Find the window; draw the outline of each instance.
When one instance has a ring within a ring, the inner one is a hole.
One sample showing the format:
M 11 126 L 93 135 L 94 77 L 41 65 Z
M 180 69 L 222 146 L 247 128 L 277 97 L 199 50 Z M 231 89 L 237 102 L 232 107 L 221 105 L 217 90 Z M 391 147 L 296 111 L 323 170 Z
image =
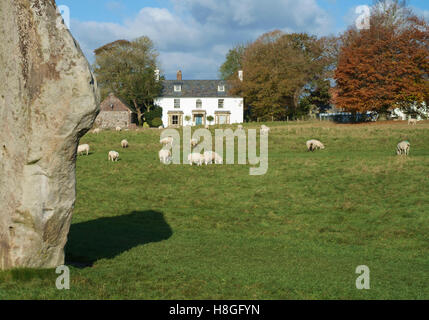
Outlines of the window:
M 219 85 L 218 88 L 218 92 L 225 92 L 225 86 L 223 85 Z
M 219 99 L 218 102 L 218 107 L 219 109 L 223 109 L 224 107 L 224 99 Z
M 180 99 L 174 99 L 174 108 L 180 108 Z
M 172 118 L 172 124 L 174 125 L 178 125 L 179 123 L 179 116 L 177 115 L 173 115 Z
M 177 92 L 181 92 L 182 90 L 182 86 L 180 85 L 174 85 L 174 91 Z
M 196 104 L 196 108 L 198 109 L 202 108 L 202 103 L 201 99 L 197 99 Z

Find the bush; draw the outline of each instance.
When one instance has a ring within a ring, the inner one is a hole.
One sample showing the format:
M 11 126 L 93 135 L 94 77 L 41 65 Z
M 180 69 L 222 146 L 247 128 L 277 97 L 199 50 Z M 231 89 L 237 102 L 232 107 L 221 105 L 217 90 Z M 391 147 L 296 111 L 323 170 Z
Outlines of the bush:
M 157 128 L 163 125 L 162 119 L 160 118 L 155 118 L 152 120 L 151 127 L 155 127 Z
M 146 122 L 144 122 L 143 127 L 144 128 L 150 128 L 149 124 Z
M 162 108 L 158 106 L 154 106 L 152 110 L 146 113 L 145 114 L 145 119 L 148 124 L 152 127 L 158 127 L 163 124 L 161 122 L 161 124 L 157 126 L 154 123 L 153 125 L 153 120 L 157 118 L 161 119 L 162 117 Z

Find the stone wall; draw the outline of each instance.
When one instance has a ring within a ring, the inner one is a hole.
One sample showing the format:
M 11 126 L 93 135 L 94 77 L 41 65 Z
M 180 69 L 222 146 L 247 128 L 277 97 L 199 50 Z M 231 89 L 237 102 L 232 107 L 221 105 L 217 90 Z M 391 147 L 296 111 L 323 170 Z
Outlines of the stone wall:
M 127 111 L 101 111 L 98 116 L 96 120 L 96 126 L 105 129 L 112 129 L 118 127 L 118 126 L 122 128 L 128 128 L 130 124 L 130 113 Z

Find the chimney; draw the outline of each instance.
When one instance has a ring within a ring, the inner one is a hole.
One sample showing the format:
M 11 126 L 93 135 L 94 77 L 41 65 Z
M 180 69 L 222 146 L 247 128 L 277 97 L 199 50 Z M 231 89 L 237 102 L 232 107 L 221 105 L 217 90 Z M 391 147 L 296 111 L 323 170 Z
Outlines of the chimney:
M 160 79 L 160 70 L 156 69 L 155 72 L 155 80 L 158 82 Z
M 180 69 L 177 73 L 177 79 L 178 81 L 182 81 L 182 73 Z
M 238 77 L 241 82 L 243 82 L 244 77 L 243 76 L 243 70 L 239 70 L 238 73 Z

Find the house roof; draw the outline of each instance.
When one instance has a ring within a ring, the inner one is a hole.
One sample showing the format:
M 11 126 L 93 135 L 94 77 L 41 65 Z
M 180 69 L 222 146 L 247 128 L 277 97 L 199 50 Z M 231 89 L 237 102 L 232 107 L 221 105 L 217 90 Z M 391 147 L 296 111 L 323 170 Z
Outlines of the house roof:
M 214 97 L 219 98 L 236 97 L 229 94 L 229 90 L 231 89 L 231 82 L 222 80 L 164 80 L 162 93 L 160 97 L 180 98 L 184 98 L 188 97 L 197 98 Z M 181 92 L 174 92 L 174 85 L 181 85 L 182 87 Z M 225 85 L 225 92 L 218 92 L 218 85 Z
M 121 111 L 134 112 L 128 104 L 126 103 L 120 98 L 116 96 L 112 93 L 111 92 L 101 104 L 100 107 L 101 112 L 102 111 Z

